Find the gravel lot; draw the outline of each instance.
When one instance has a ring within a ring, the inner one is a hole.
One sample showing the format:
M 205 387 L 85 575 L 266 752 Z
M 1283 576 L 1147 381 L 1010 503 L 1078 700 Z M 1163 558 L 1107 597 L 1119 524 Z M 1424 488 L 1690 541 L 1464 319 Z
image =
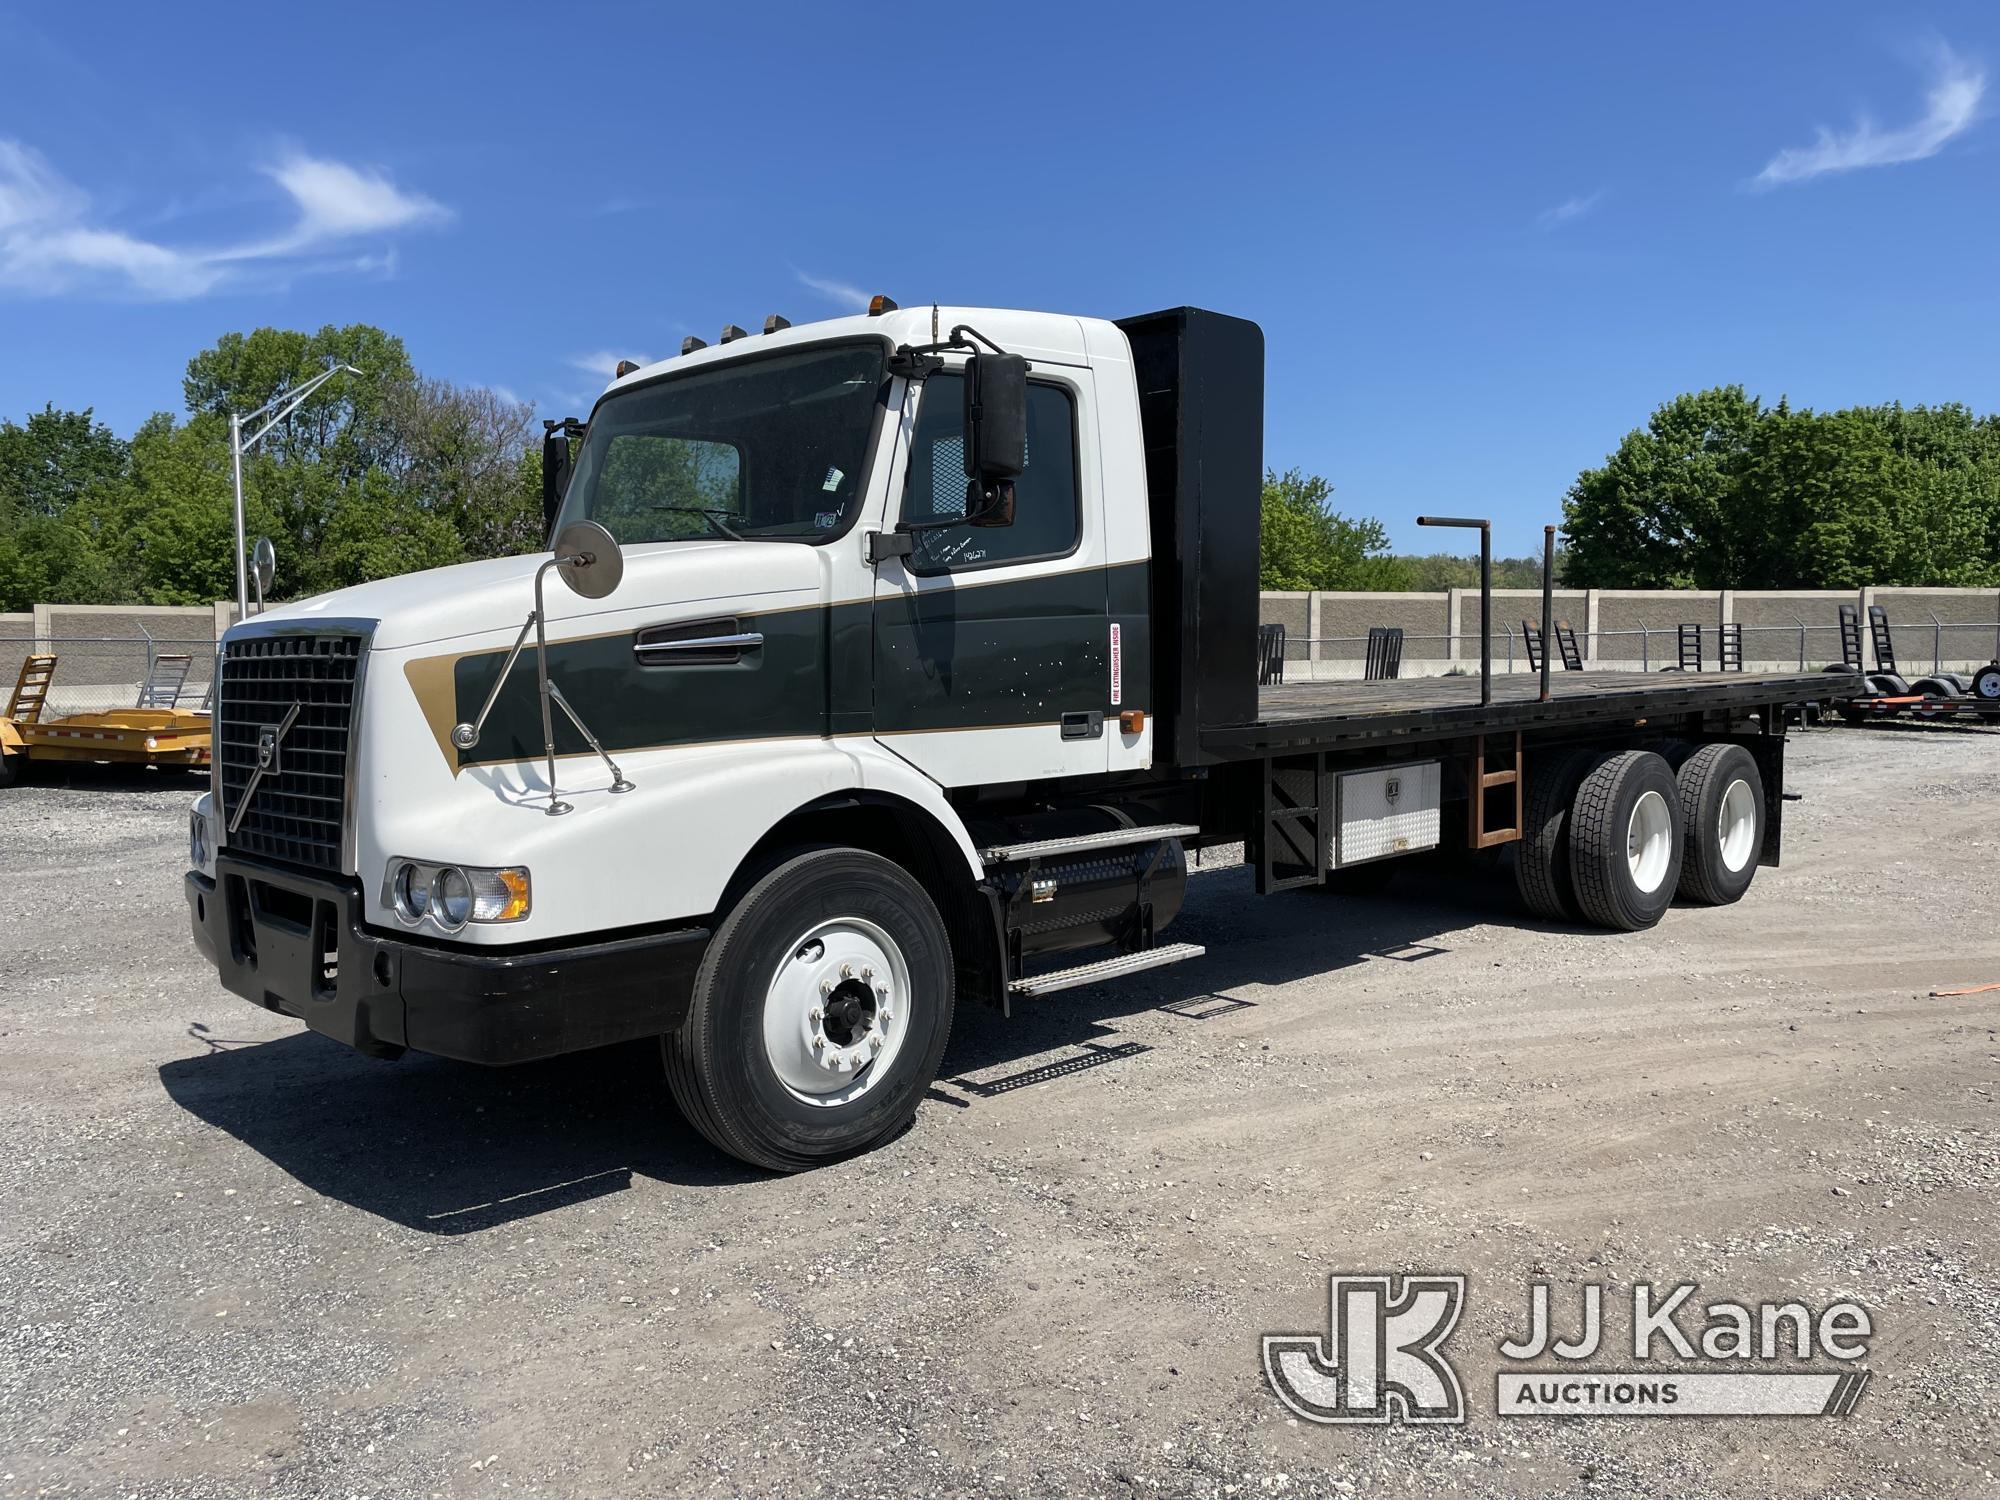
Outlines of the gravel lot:
M 1917 729 L 1811 732 L 1794 738 L 1786 862 L 1734 909 L 1677 908 L 1653 934 L 1611 935 L 1529 925 L 1500 881 L 1408 882 L 1400 902 L 1254 896 L 1241 868 L 1202 872 L 1175 935 L 1209 944 L 1206 960 L 1034 1003 L 1025 1016 L 965 1015 L 917 1128 L 871 1157 L 789 1180 L 750 1175 L 691 1138 L 645 1046 L 497 1073 L 421 1058 L 378 1064 L 223 994 L 190 947 L 180 894 L 188 779 L 95 774 L 0 792 L 0 1328 L 0 1495 L 801 1495 L 1966 1495 L 1999 1489 L 2000 1245 L 1995 1239 L 2000 993 L 1932 1000 L 1930 989 L 2000 981 L 2000 733 Z M 1504 1420 L 1493 1415 L 1495 1342 L 1521 1325 L 1529 1278 L 1548 1277 L 1568 1319 L 1581 1281 L 1699 1280 L 1704 1297 L 1858 1299 L 1876 1312 L 1872 1386 L 1850 1419 Z M 1261 1379 L 1259 1334 L 1324 1331 L 1329 1270 L 1465 1270 L 1473 1292 L 1452 1346 L 1472 1418 L 1454 1430 L 1326 1428 L 1290 1420 Z

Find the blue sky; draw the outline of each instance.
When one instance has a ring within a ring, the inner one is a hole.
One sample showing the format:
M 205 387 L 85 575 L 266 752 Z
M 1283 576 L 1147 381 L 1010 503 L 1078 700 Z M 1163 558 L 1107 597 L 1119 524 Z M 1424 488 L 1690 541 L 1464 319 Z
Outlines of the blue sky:
M 87 404 L 120 432 L 178 401 L 184 362 L 227 330 L 369 320 L 403 336 L 422 372 L 513 392 L 549 416 L 584 410 L 607 358 L 665 355 L 684 335 L 781 311 L 797 322 L 850 310 L 865 293 L 1118 316 L 1189 301 L 1257 319 L 1268 335 L 1267 458 L 1332 478 L 1340 509 L 1382 518 L 1398 547 L 1429 550 L 1448 540 L 1411 524 L 1422 510 L 1495 515 L 1503 551 L 1534 549 L 1568 482 L 1676 391 L 1730 381 L 1814 407 L 1900 399 L 2000 408 L 2000 195 L 1995 195 L 2000 11 L 1983 4 L 1297 6 L 730 7 L 442 5 L 235 8 L 23 6 L 0 0 L 0 415 Z

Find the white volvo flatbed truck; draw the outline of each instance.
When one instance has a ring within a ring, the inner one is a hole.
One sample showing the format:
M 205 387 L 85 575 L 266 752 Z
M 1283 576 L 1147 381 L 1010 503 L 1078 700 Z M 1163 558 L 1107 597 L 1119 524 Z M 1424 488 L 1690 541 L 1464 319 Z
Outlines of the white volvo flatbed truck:
M 940 1064 L 956 1005 L 1013 1003 L 1198 955 L 1164 936 L 1184 900 L 1188 850 L 1242 841 L 1260 893 L 1379 880 L 1378 862 L 1444 846 L 1516 850 L 1518 885 L 1535 915 L 1634 930 L 1654 924 L 1674 898 L 1728 903 L 1780 852 L 1785 708 L 1827 694 L 1825 675 L 1557 672 L 1556 676 L 1257 684 L 1263 341 L 1256 324 L 1190 308 L 1112 321 L 981 308 L 898 310 L 880 298 L 870 314 L 725 338 L 615 379 L 574 445 L 559 426 L 544 452 L 552 552 L 405 575 L 270 610 L 230 629 L 220 647 L 213 788 L 195 807 L 186 893 L 196 942 L 231 991 L 377 1057 L 414 1050 L 495 1065 L 654 1036 L 685 1117 L 723 1152 L 788 1171 L 871 1147 L 906 1125 Z

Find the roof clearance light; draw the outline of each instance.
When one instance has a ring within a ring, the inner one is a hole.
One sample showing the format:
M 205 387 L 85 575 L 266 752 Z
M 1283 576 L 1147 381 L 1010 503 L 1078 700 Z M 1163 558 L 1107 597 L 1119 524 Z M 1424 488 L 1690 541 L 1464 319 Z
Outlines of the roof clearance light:
M 720 342 L 725 344 L 748 336 L 746 330 L 734 324 L 725 324 L 720 335 Z
M 621 378 L 642 368 L 637 362 L 627 359 L 620 359 L 615 368 L 615 378 Z
M 898 310 L 898 304 L 884 294 L 876 294 L 870 299 L 867 312 L 871 317 Z
M 790 320 L 776 313 L 766 316 L 763 327 L 763 333 L 767 335 L 792 326 Z
M 688 335 L 683 338 L 680 351 L 683 356 L 704 348 L 708 347 L 706 341 L 692 335 Z

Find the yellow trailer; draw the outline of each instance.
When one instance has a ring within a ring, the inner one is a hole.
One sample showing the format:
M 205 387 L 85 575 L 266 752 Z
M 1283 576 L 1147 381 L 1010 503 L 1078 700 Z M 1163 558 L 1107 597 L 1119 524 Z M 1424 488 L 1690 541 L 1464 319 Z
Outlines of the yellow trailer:
M 110 762 L 199 768 L 210 764 L 212 720 L 207 709 L 182 709 L 176 705 L 192 659 L 183 653 L 159 655 L 134 707 L 72 714 L 44 722 L 48 691 L 59 658 L 54 655 L 30 655 L 25 661 L 0 726 L 0 786 L 16 780 L 26 761 Z

